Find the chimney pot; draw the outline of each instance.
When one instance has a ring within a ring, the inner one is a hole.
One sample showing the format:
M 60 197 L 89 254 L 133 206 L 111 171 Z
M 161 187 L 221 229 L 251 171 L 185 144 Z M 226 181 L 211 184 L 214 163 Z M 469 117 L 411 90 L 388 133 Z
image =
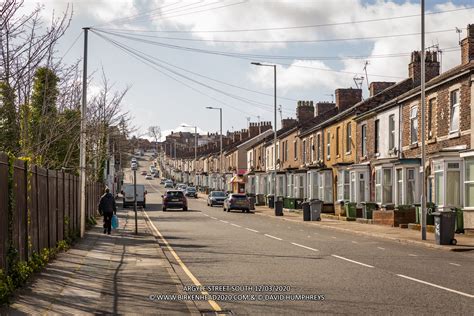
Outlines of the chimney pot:
M 461 43 L 461 64 L 463 65 L 468 63 L 473 60 L 474 60 L 474 24 L 469 24 L 467 27 L 467 37 L 462 40 Z

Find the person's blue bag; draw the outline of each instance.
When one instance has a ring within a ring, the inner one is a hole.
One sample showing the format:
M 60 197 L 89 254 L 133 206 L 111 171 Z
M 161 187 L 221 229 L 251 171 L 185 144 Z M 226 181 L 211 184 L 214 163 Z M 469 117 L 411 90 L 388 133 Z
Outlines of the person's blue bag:
M 114 216 L 113 214 L 111 223 L 112 229 L 117 229 L 119 226 L 119 220 L 117 216 L 115 214 Z

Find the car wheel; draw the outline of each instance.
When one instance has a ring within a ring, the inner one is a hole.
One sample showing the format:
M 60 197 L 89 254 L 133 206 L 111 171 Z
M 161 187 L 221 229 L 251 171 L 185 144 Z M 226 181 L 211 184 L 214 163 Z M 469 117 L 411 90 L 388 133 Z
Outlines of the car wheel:
M 183 207 L 183 211 L 188 211 L 188 207 Z
M 166 211 L 166 207 L 164 207 L 162 209 L 164 213 Z
M 211 201 L 210 206 L 211 207 L 215 206 L 214 205 Z
M 242 209 L 241 212 L 244 213 L 247 211 L 244 209 Z

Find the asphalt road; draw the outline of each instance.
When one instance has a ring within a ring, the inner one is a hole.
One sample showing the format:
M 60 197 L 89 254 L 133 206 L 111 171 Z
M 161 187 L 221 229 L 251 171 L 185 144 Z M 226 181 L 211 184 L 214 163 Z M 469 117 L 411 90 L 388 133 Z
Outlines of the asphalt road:
M 287 285 L 291 290 L 277 294 L 324 295 L 323 301 L 295 301 L 273 297 L 268 301 L 215 301 L 222 309 L 237 314 L 420 314 L 469 315 L 474 311 L 474 253 L 457 253 L 411 245 L 406 245 L 382 239 L 357 235 L 253 213 L 223 212 L 221 207 L 207 207 L 205 199 L 188 199 L 190 211 L 161 211 L 161 196 L 163 189 L 158 180 L 144 180 L 144 176 L 138 176 L 137 183 L 145 183 L 148 191 L 146 212 L 156 227 L 196 279 L 203 285 Z M 192 280 L 182 270 L 170 251 L 165 251 L 184 284 L 193 285 Z M 201 310 L 212 309 L 208 302 L 197 302 Z M 222 293 L 224 294 L 250 294 L 244 291 Z M 273 294 L 268 292 L 251 292 L 255 294 Z

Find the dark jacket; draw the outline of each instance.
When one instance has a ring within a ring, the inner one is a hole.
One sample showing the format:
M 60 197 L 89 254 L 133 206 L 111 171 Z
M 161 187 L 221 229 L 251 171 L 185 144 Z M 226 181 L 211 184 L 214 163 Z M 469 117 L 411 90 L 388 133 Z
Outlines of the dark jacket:
M 117 209 L 114 196 L 110 193 L 106 193 L 101 197 L 99 205 L 99 212 L 101 215 L 106 214 L 115 214 Z

